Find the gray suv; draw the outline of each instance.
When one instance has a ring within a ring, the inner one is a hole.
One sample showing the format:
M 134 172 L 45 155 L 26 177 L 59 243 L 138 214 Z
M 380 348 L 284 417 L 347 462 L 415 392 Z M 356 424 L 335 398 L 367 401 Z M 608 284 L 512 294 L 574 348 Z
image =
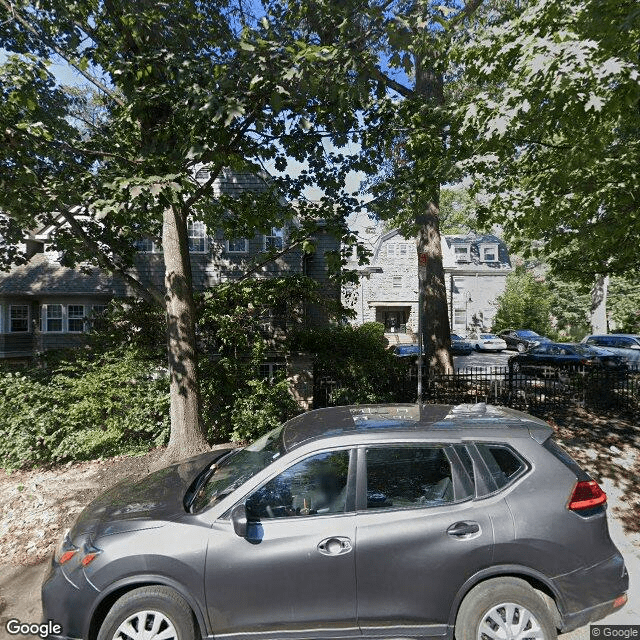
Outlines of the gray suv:
M 279 639 L 436 637 L 461 640 L 546 640 L 607 615 L 625 603 L 628 577 L 624 561 L 608 535 L 605 496 L 599 486 L 551 439 L 552 429 L 540 420 L 518 411 L 482 405 L 373 405 L 329 408 L 300 415 L 245 448 L 207 454 L 151 474 L 135 483 L 124 481 L 86 507 L 61 543 L 42 586 L 43 616 L 62 626 L 62 637 L 107 640 Z
M 635 368 L 640 368 L 640 336 L 629 334 L 607 334 L 605 335 L 590 335 L 585 337 L 582 342 L 591 346 L 601 347 L 615 354 L 624 358 L 629 365 Z

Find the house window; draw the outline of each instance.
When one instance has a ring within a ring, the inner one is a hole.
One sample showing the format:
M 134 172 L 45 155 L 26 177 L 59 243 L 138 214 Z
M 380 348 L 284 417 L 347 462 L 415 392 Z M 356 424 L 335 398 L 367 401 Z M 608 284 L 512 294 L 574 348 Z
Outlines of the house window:
M 466 326 L 467 318 L 467 314 L 466 309 L 454 309 L 454 324 L 460 326 Z
M 154 246 L 153 241 L 149 238 L 142 239 L 134 241 L 134 246 L 138 252 L 149 253 L 153 252 Z
M 392 281 L 393 283 L 393 288 L 401 288 L 402 286 L 402 276 L 394 276 Z
M 206 227 L 204 223 L 199 221 L 190 221 L 188 224 L 188 230 L 189 252 L 204 253 L 206 250 Z
M 29 332 L 29 305 L 10 305 L 10 321 L 9 332 Z
M 85 314 L 84 309 L 84 305 L 68 305 L 67 314 L 67 318 L 68 332 L 76 333 L 80 333 L 84 331 Z
M 469 246 L 455 246 L 454 251 L 455 257 L 457 262 L 468 262 L 469 260 L 470 250 Z
M 482 249 L 482 257 L 483 261 L 488 262 L 492 262 L 497 261 L 497 257 L 498 253 L 497 250 L 497 246 L 492 245 L 488 246 L 484 246 Z
M 202 180 L 204 181 L 209 179 L 210 177 L 210 173 L 209 169 L 204 168 L 200 168 L 196 173 L 196 179 L 198 180 Z
M 388 243 L 387 246 L 387 256 L 395 256 L 396 254 L 396 244 L 394 243 Z
M 406 243 L 402 243 L 398 245 L 399 249 L 399 254 L 402 255 L 406 255 L 407 253 L 407 245 Z
M 279 251 L 283 249 L 284 245 L 284 228 L 277 228 L 273 227 L 269 235 L 265 235 L 265 250 L 274 250 Z
M 44 323 L 44 332 L 62 332 L 63 328 L 63 308 L 61 304 L 48 304 L 43 306 L 44 314 L 43 313 Z
M 280 371 L 286 371 L 286 367 L 285 363 L 281 362 L 271 362 L 267 363 L 259 364 L 259 375 L 261 379 L 269 381 L 273 381 Z
M 248 253 L 248 239 L 244 238 L 238 239 L 231 239 L 227 241 L 227 253 Z

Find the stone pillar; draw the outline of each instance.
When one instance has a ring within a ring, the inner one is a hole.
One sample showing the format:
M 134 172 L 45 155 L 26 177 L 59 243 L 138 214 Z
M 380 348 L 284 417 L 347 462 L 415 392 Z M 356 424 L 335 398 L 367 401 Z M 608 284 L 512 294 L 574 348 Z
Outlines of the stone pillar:
M 302 408 L 306 411 L 313 409 L 313 391 L 314 387 L 313 370 L 313 358 L 309 354 L 299 353 L 291 353 L 287 359 L 287 377 L 292 395 Z

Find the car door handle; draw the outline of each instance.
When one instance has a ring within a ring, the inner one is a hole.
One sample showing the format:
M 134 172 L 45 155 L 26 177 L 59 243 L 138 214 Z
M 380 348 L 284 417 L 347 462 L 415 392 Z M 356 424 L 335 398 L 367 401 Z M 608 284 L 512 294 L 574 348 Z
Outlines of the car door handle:
M 333 537 L 327 538 L 318 543 L 317 548 L 320 553 L 324 555 L 335 556 L 349 553 L 352 549 L 352 547 L 350 539 L 346 537 L 335 536 Z
M 464 538 L 480 533 L 480 527 L 477 522 L 463 521 L 452 524 L 447 530 L 447 534 L 453 537 Z

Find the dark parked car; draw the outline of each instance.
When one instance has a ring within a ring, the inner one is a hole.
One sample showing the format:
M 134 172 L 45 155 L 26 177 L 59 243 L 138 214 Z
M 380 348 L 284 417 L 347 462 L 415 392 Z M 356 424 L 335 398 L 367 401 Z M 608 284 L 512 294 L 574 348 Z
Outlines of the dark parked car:
M 205 454 L 154 473 L 134 483 L 125 480 L 84 509 L 57 550 L 42 586 L 43 617 L 63 626 L 63 637 L 108 640 L 193 640 L 197 638 L 401 638 L 436 637 L 461 640 L 553 640 L 558 629 L 566 632 L 607 615 L 625 603 L 628 577 L 623 558 L 608 536 L 605 493 L 551 438 L 553 430 L 542 421 L 518 411 L 481 405 L 366 405 L 315 410 L 296 417 L 245 448 Z
M 512 356 L 509 360 L 509 370 L 515 373 L 520 372 L 547 375 L 556 373 L 560 371 L 580 371 L 600 370 L 620 373 L 626 371 L 628 367 L 622 357 L 618 356 L 607 350 L 580 344 L 556 343 L 546 342 L 532 348 L 525 352 Z
M 519 330 L 507 329 L 498 333 L 498 336 L 504 340 L 507 345 L 507 349 L 516 350 L 521 353 L 534 346 L 541 343 L 550 342 L 549 338 L 542 336 L 535 332 L 530 330 Z
M 451 334 L 451 351 L 452 355 L 468 355 L 472 353 L 474 348 L 472 344 L 456 334 Z
M 420 352 L 418 345 L 410 344 L 406 344 L 402 345 L 398 345 L 393 347 L 393 354 L 399 357 L 415 357 L 419 356 Z
M 584 338 L 582 343 L 592 346 L 600 347 L 608 350 L 617 355 L 623 357 L 628 364 L 634 367 L 640 368 L 640 336 L 631 334 L 611 334 L 607 335 L 591 335 Z

